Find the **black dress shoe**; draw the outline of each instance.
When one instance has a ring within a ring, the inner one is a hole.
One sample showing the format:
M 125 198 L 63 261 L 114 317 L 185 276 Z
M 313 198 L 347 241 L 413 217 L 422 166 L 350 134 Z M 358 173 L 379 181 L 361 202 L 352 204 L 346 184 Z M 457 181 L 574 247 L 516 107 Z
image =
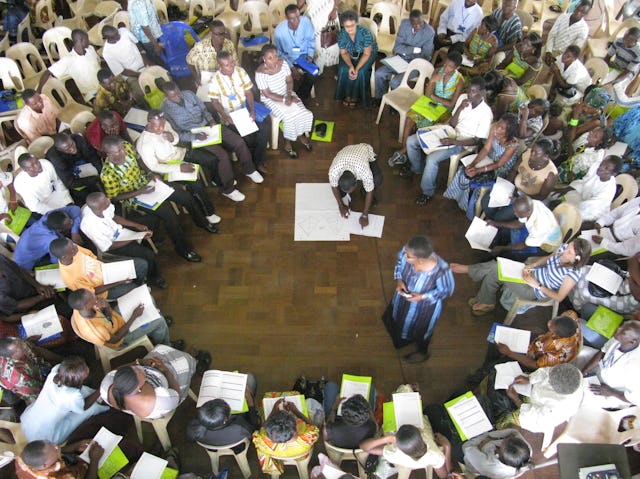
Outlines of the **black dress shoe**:
M 165 321 L 167 325 L 167 327 L 171 327 L 174 322 L 173 316 L 167 315 L 165 316 L 164 317 Z
M 219 231 L 216 226 L 210 223 L 207 224 L 207 225 L 202 228 L 204 229 L 210 233 L 215 234 L 219 233 Z
M 165 279 L 159 276 L 159 277 L 150 280 L 149 283 L 152 286 L 157 287 L 162 289 L 166 289 L 168 285 L 168 284 Z
M 177 339 L 179 340 L 171 341 L 170 342 L 171 347 L 180 351 L 184 351 L 186 345 L 184 340 L 182 339 Z
M 201 262 L 202 260 L 201 256 L 199 255 L 194 251 L 188 251 L 182 255 L 187 261 L 192 262 Z

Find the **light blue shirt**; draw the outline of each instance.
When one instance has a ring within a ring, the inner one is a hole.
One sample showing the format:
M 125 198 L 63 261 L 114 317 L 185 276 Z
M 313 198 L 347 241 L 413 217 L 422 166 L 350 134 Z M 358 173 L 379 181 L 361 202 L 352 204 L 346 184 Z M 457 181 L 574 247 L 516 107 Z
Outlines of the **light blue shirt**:
M 315 33 L 311 21 L 305 16 L 301 16 L 298 28 L 294 31 L 290 29 L 286 20 L 282 22 L 275 28 L 274 39 L 278 55 L 285 59 L 290 66 L 293 66 L 300 55 L 305 55 L 313 58 L 315 49 Z
M 417 58 L 423 58 L 430 61 L 434 50 L 434 41 L 435 33 L 432 27 L 426 21 L 420 30 L 414 32 L 410 19 L 403 19 L 400 24 L 393 50 L 397 54 L 402 56 L 408 61 Z M 421 49 L 416 53 L 415 48 Z
M 142 28 L 148 25 L 154 38 L 157 39 L 162 36 L 162 32 L 155 7 L 151 0 L 129 0 L 128 5 L 128 10 L 131 26 L 131 31 L 141 43 L 150 43 L 149 39 Z

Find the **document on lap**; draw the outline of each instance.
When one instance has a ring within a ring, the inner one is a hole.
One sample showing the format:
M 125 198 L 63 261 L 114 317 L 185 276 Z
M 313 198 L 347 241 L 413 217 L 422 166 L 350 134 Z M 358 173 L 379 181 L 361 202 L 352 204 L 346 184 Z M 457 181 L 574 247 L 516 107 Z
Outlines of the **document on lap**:
M 112 284 L 121 281 L 136 279 L 136 273 L 133 260 L 126 260 L 124 261 L 120 261 L 109 263 L 102 263 L 102 272 L 104 284 Z
M 160 317 L 160 313 L 156 307 L 146 285 L 141 285 L 128 293 L 120 297 L 117 301 L 119 310 L 122 317 L 126 320 L 130 318 L 133 312 L 140 304 L 144 304 L 144 310 L 141 316 L 135 319 L 130 329 L 132 331 L 137 329 Z

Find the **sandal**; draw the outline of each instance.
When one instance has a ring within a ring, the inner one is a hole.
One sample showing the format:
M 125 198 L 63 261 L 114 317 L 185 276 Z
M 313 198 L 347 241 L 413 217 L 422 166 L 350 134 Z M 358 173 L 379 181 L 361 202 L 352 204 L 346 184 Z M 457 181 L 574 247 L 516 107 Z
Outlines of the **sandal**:
M 302 144 L 306 151 L 311 152 L 313 148 L 312 147 L 311 143 L 308 140 L 307 143 L 302 143 Z
M 343 99 L 342 104 L 345 107 L 351 107 L 353 103 L 353 99 L 349 98 L 351 97 L 345 97 L 347 98 Z
M 298 154 L 292 149 L 288 149 L 290 150 L 285 149 L 285 151 L 288 155 L 290 158 L 294 159 L 298 158 Z
M 471 314 L 474 316 L 478 317 L 483 316 L 495 310 L 495 305 L 485 304 L 475 303 L 471 308 Z
M 407 154 L 400 153 L 399 151 L 395 151 L 392 156 L 388 159 L 388 164 L 391 168 L 397 165 L 402 165 L 407 163 L 408 159 L 406 155 Z
M 478 303 L 478 299 L 476 297 L 472 297 L 468 299 L 467 304 L 471 307 Z
M 422 194 L 415 200 L 415 204 L 419 206 L 423 206 L 426 205 L 429 200 L 431 200 L 431 196 L 425 195 L 426 194 Z

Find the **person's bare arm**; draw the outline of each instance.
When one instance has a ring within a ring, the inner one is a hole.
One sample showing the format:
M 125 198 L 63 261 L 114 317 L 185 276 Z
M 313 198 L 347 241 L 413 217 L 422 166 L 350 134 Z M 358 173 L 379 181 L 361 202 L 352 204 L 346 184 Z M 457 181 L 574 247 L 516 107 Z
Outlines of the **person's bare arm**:
M 511 350 L 508 346 L 503 344 L 497 343 L 496 346 L 499 352 L 505 356 L 516 361 L 520 364 L 526 368 L 530 370 L 534 370 L 538 368 L 537 363 L 534 359 L 525 354 L 517 353 Z
M 366 439 L 360 443 L 360 449 L 371 454 L 375 455 L 382 456 L 384 448 L 387 444 L 392 444 L 396 442 L 395 435 L 387 435 L 377 438 L 372 438 Z
M 598 364 L 603 357 L 604 357 L 604 353 L 602 351 L 598 351 L 591 357 L 589 361 L 585 364 L 581 370 L 584 376 L 585 375 L 589 374 Z
M 135 320 L 136 319 L 141 316 L 144 310 L 144 305 L 140 303 L 134 310 L 131 316 L 120 329 L 110 336 L 109 341 L 110 344 L 116 344 L 125 337 L 128 333 Z

